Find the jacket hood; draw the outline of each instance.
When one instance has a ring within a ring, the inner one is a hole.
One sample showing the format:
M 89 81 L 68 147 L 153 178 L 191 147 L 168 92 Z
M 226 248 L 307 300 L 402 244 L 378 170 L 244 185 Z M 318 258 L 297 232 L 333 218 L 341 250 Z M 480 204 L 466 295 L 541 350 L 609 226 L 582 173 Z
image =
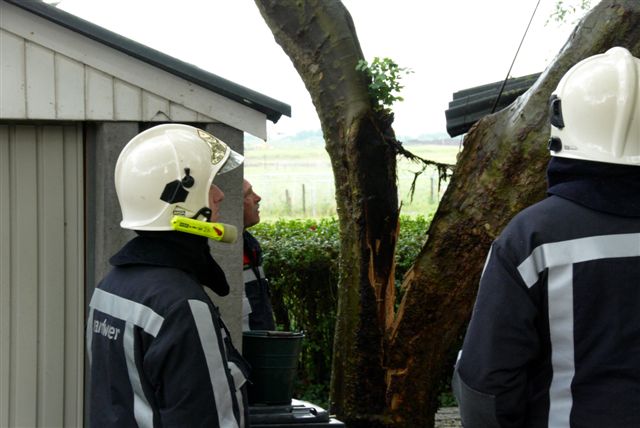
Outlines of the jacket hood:
M 114 266 L 141 265 L 159 266 L 176 268 L 191 274 L 202 284 L 206 286 L 222 297 L 229 293 L 229 285 L 223 270 L 211 256 L 207 238 L 174 231 L 153 232 L 149 231 L 135 231 L 139 235 L 131 240 L 117 253 L 110 259 L 110 263 Z
M 552 157 L 549 163 L 547 171 L 548 188 L 547 193 L 561 197 L 595 210 L 611 214 L 629 217 L 640 217 L 640 166 L 622 165 L 607 163 Z

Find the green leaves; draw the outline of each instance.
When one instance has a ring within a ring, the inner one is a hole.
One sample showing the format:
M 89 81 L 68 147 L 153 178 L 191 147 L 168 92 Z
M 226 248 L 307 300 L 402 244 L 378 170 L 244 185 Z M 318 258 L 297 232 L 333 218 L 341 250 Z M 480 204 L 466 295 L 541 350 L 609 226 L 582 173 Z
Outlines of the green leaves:
M 370 65 L 366 60 L 359 60 L 355 70 L 364 72 L 369 80 L 369 94 L 376 111 L 389 110 L 395 101 L 403 101 L 403 99 L 399 94 L 404 85 L 399 84 L 403 76 L 413 73 L 410 69 L 400 67 L 392 60 L 388 58 L 383 58 L 375 57 Z
M 557 23 L 565 23 L 571 15 L 574 17 L 573 24 L 587 11 L 591 8 L 591 0 L 557 0 L 554 10 L 547 21 L 554 21 Z

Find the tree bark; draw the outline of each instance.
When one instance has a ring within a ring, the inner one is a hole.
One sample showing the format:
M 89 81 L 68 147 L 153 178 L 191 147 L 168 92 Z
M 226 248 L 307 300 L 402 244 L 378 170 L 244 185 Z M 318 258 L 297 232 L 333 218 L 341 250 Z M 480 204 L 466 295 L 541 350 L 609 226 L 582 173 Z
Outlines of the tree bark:
M 454 174 L 428 231 L 428 240 L 404 282 L 405 293 L 398 314 L 394 314 L 393 260 L 398 226 L 395 150 L 387 142 L 394 139 L 391 116 L 377 116 L 368 97 L 366 77 L 354 68 L 363 57 L 351 17 L 339 0 L 309 0 L 303 1 L 255 0 L 265 21 L 303 79 L 318 113 L 335 178 L 337 206 L 341 232 L 339 303 L 334 346 L 331 410 L 351 427 L 432 427 L 440 383 L 450 375 L 457 346 L 469 317 L 484 259 L 492 241 L 517 212 L 545 197 L 546 142 L 548 138 L 547 100 L 563 74 L 577 61 L 617 45 L 626 47 L 635 55 L 640 57 L 640 2 L 636 0 L 604 0 L 583 19 L 552 64 L 529 91 L 505 109 L 478 122 L 465 137 L 464 146 Z
M 385 327 L 391 320 L 395 298 L 393 258 L 397 235 L 398 205 L 396 181 L 396 152 L 385 140 L 385 136 L 393 136 L 392 117 L 378 114 L 373 110 L 365 75 L 355 69 L 363 56 L 351 17 L 339 0 L 311 0 L 299 2 L 272 0 L 256 0 L 259 9 L 277 41 L 289 56 L 309 91 L 321 121 L 324 138 L 334 172 L 337 207 L 341 233 L 339 304 L 336 326 L 332 380 L 332 411 L 347 420 L 349 426 L 383 426 L 385 380 L 384 376 L 382 344 Z

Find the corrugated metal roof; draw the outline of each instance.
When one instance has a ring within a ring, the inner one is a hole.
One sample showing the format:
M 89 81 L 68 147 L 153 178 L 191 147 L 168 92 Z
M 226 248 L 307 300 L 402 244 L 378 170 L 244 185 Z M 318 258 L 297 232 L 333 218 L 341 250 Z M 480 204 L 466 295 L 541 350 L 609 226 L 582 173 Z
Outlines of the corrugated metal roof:
M 7 0 L 6 1 L 57 24 L 76 32 L 124 53 L 219 94 L 265 114 L 269 120 L 276 123 L 282 115 L 291 116 L 291 106 L 228 80 L 141 44 L 119 35 L 41 1 Z
M 445 111 L 447 131 L 452 138 L 467 132 L 473 124 L 483 117 L 491 113 L 499 93 L 504 81 L 499 81 L 458 91 L 453 94 L 453 99 L 449 104 L 449 108 Z M 510 104 L 518 97 L 528 90 L 536 81 L 541 73 L 536 73 L 521 77 L 509 79 L 504 86 L 497 105 L 494 111 L 498 111 L 506 107 Z

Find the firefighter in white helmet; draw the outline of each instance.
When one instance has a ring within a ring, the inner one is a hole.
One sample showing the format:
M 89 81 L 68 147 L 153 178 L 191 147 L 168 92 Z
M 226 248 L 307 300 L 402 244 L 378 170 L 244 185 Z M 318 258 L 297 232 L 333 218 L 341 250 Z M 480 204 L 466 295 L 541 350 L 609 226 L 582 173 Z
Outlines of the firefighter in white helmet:
M 87 345 L 90 363 L 90 425 L 95 427 L 154 426 L 244 427 L 248 414 L 244 384 L 247 371 L 243 359 L 235 349 L 218 311 L 202 287 L 208 287 L 221 296 L 228 294 L 229 287 L 223 271 L 210 255 L 207 237 L 229 242 L 235 239 L 235 229 L 231 226 L 210 222 L 217 191 L 212 185 L 216 175 L 237 167 L 243 158 L 213 135 L 195 127 L 178 124 L 166 124 L 151 128 L 135 136 L 122 151 L 115 167 L 115 185 L 122 212 L 121 228 L 136 230 L 137 235 L 109 260 L 113 268 L 97 287 L 90 302 L 87 329 Z
M 454 374 L 453 385 L 465 428 L 490 427 L 640 427 L 640 249 L 640 61 L 625 48 L 617 47 L 579 62 L 564 75 L 551 98 L 551 137 L 549 144 L 551 158 L 548 168 L 548 197 L 518 214 L 493 243 L 481 279 L 476 303 Z

